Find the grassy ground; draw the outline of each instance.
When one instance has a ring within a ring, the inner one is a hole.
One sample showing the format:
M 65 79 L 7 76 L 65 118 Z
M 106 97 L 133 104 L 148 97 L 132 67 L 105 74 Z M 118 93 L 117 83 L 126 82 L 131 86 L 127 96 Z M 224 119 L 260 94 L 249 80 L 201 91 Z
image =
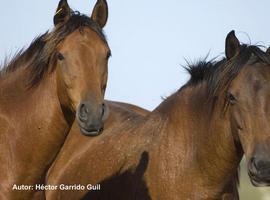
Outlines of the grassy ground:
M 270 200 L 270 187 L 265 187 L 263 188 L 259 187 L 254 187 L 251 183 L 248 176 L 246 169 L 246 164 L 244 160 L 241 164 L 241 168 L 240 183 L 240 200 Z

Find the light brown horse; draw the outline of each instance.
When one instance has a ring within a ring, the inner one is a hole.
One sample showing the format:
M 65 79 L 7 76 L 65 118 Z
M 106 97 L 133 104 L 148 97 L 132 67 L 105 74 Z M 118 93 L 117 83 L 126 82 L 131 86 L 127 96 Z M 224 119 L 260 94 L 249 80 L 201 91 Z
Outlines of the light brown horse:
M 227 200 L 238 199 L 237 191 L 232 191 L 236 188 L 237 178 L 237 169 L 244 152 L 249 162 L 249 173 L 252 181 L 259 185 L 266 185 L 270 184 L 269 175 L 270 147 L 269 123 L 270 109 L 268 109 L 270 88 L 270 56 L 255 46 L 241 45 L 232 31 L 226 37 L 226 59 L 216 63 L 202 62 L 195 66 L 188 67 L 192 77 L 189 82 L 178 91 L 167 99 L 151 113 L 144 117 L 129 113 L 120 116 L 119 123 L 109 120 L 105 126 L 106 130 L 100 137 L 85 141 L 80 140 L 80 147 L 76 146 L 77 142 L 70 142 L 58 157 L 47 179 L 47 184 L 56 186 L 78 184 L 85 186 L 101 183 L 101 191 L 73 190 L 64 190 L 47 191 L 46 196 L 48 200 L 63 199 L 74 199 L 131 200 L 135 199 L 144 200 L 175 200 L 220 199 Z M 73 126 L 71 134 L 76 134 L 79 130 Z
M 61 0 L 54 18 L 55 27 L 52 31 L 44 34 L 33 41 L 29 48 L 23 50 L 9 63 L 5 65 L 0 75 L 0 193 L 0 200 L 25 199 L 42 199 L 34 185 L 44 182 L 46 172 L 63 144 L 76 116 L 81 131 L 87 135 L 96 135 L 101 132 L 106 115 L 107 109 L 104 103 L 104 95 L 107 79 L 107 62 L 111 52 L 101 29 L 106 25 L 108 10 L 106 0 L 98 0 L 92 14 L 91 18 L 72 11 L 69 7 L 66 0 Z

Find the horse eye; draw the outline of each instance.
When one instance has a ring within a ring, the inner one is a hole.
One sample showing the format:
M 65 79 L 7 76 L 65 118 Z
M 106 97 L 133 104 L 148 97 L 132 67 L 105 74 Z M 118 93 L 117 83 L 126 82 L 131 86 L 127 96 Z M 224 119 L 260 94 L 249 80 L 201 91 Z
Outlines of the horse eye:
M 58 53 L 57 55 L 57 59 L 61 61 L 65 59 L 66 58 L 62 55 L 64 54 Z
M 237 100 L 233 94 L 229 93 L 228 94 L 228 101 L 232 104 L 234 104 Z
M 111 56 L 111 52 L 110 50 L 107 54 L 106 59 L 108 60 Z

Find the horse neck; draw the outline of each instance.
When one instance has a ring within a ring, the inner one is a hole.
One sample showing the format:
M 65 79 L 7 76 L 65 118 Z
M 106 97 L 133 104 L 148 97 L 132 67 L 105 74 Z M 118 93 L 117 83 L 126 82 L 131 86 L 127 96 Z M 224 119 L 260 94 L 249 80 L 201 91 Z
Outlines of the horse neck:
M 203 180 L 206 176 L 202 177 L 202 181 L 211 181 L 207 183 L 211 186 L 215 186 L 221 183 L 221 182 L 226 184 L 226 178 L 230 183 L 232 175 L 234 177 L 242 155 L 239 154 L 235 146 L 228 117 L 222 111 L 222 102 L 216 101 L 218 102 L 209 101 L 207 93 L 207 88 L 205 83 L 193 86 L 187 86 L 183 88 L 175 94 L 167 99 L 156 111 L 166 119 L 167 123 L 160 135 L 162 143 L 168 143 L 165 148 L 172 148 L 163 151 L 168 152 L 174 151 L 173 161 L 177 160 L 187 166 L 188 170 L 193 169 L 195 173 L 207 175 L 207 179 Z M 184 169 L 182 173 L 186 173 Z M 220 187 L 226 187 L 225 185 Z
M 49 74 L 36 86 L 29 89 L 26 83 L 28 82 L 28 71 L 25 69 L 18 69 L 5 77 L 1 82 L 0 94 L 5 94 L 0 97 L 1 104 L 0 109 L 0 120 L 2 131 L 0 137 L 3 138 L 1 145 L 1 150 L 5 151 L 4 156 L 0 158 L 6 165 L 0 166 L 3 176 L 1 179 L 6 180 L 5 184 L 9 184 L 13 183 L 20 184 L 33 184 L 41 182 L 46 171 L 61 147 L 69 130 L 69 126 L 64 118 L 57 95 L 56 80 L 56 71 Z M 36 170 L 30 170 L 34 165 Z

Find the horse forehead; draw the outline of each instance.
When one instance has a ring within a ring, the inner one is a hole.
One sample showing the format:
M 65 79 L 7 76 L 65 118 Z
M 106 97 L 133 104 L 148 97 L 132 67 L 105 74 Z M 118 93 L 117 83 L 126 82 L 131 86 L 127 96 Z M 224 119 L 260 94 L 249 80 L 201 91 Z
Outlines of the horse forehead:
M 265 63 L 261 63 L 259 62 L 253 65 L 250 65 L 246 70 L 246 75 L 248 78 L 248 79 L 250 82 L 258 85 L 258 83 L 263 84 L 269 84 L 270 78 L 270 65 L 269 65 Z
M 83 27 L 79 29 L 78 29 L 73 32 L 68 36 L 66 41 L 70 43 L 77 44 L 79 43 L 82 44 L 84 43 L 90 45 L 96 45 L 107 46 L 107 45 L 102 39 L 97 32 L 93 30 L 89 27 Z
M 266 81 L 270 81 L 270 66 L 268 66 L 264 63 L 258 63 L 260 62 L 253 64 L 249 64 L 242 69 L 236 78 L 237 79 L 241 80 L 239 81 L 244 81 L 248 83 L 257 83 L 255 84 L 261 83 L 265 83 Z

